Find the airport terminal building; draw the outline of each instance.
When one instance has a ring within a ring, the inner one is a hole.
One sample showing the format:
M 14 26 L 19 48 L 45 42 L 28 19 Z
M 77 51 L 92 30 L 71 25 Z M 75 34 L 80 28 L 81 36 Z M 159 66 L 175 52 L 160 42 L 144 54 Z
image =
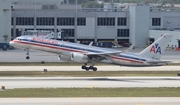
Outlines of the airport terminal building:
M 13 0 L 17 2 L 10 3 L 10 0 L 2 0 L 0 5 L 6 4 L 9 9 L 5 10 L 5 7 L 0 6 L 0 16 L 4 18 L 0 18 L 1 23 L 0 26 L 0 43 L 4 43 L 22 34 L 22 31 L 31 30 L 49 30 L 55 33 L 59 32 L 61 30 L 65 33 L 64 36 L 59 37 L 58 34 L 54 34 L 54 38 L 59 39 L 63 38 L 70 41 L 74 42 L 79 41 L 92 41 L 96 42 L 105 41 L 117 41 L 120 43 L 134 43 L 136 47 L 145 47 L 147 44 L 156 39 L 161 35 L 165 33 L 171 33 L 175 35 L 169 45 L 171 47 L 180 47 L 179 41 L 178 40 L 180 36 L 178 31 L 180 28 L 180 9 L 171 8 L 163 9 L 152 8 L 148 5 L 136 4 L 138 5 L 129 6 L 129 9 L 114 8 L 110 9 L 95 9 L 91 9 L 83 8 L 79 5 L 64 4 L 63 0 L 52 0 L 52 2 L 44 2 L 47 0 L 36 0 L 36 2 L 28 2 L 28 0 Z M 5 35 L 8 35 L 8 40 L 5 41 Z

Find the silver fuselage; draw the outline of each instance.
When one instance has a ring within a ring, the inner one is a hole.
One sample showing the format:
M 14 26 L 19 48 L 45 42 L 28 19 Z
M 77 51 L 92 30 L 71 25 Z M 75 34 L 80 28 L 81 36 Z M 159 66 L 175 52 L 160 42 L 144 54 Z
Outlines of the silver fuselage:
M 53 53 L 55 53 L 59 55 L 62 55 L 70 57 L 72 52 L 76 52 L 84 54 L 93 53 L 97 53 L 98 56 L 98 53 L 108 53 L 117 52 L 118 50 L 111 49 L 107 48 L 102 48 L 93 46 L 83 45 L 81 44 L 68 42 L 55 40 L 49 39 L 40 38 L 36 37 L 28 36 L 20 36 L 22 37 L 18 37 L 10 42 L 10 46 L 11 45 L 18 48 L 25 49 L 31 49 L 43 51 Z M 137 55 L 139 54 L 129 52 L 125 52 L 117 55 L 112 55 L 110 54 L 104 57 L 106 58 L 110 61 L 112 61 L 108 63 L 125 66 L 140 66 L 138 67 L 145 66 L 159 66 L 163 64 L 160 64 L 156 63 L 152 64 L 152 63 L 150 64 L 146 61 L 159 61 L 157 60 L 148 58 Z

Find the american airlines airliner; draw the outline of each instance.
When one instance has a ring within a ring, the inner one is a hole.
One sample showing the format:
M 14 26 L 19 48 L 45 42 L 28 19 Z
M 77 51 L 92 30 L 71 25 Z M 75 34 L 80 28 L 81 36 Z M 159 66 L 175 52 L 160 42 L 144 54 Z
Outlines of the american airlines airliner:
M 80 62 L 84 64 L 81 68 L 87 70 L 87 71 L 91 69 L 94 71 L 97 71 L 97 68 L 95 67 L 94 66 L 96 62 L 102 62 L 107 60 L 108 62 L 109 63 L 122 66 L 144 67 L 147 66 L 161 66 L 166 65 L 168 61 L 162 61 L 160 60 L 161 56 L 165 50 L 173 35 L 168 34 L 164 34 L 158 39 L 153 43 L 142 51 L 138 53 L 134 53 L 125 51 L 114 50 L 116 49 L 103 48 L 92 46 L 91 47 L 92 43 L 89 45 L 83 45 L 81 44 L 68 42 L 50 39 L 46 38 L 31 36 L 22 36 L 18 37 L 11 41 L 10 40 L 10 45 L 19 48 L 24 49 L 28 52 L 27 53 L 26 59 L 30 59 L 29 54 L 29 50 L 31 49 L 43 51 L 52 53 L 56 53 L 61 61 L 70 62 Z M 88 67 L 86 63 L 91 63 L 92 65 Z

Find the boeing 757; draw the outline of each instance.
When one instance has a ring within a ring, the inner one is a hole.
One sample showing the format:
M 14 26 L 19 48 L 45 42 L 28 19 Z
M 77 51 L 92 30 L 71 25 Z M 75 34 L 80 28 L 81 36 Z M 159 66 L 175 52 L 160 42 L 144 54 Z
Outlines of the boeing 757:
M 167 46 L 171 39 L 173 35 L 168 34 L 164 34 L 158 39 L 153 43 L 142 51 L 138 53 L 131 53 L 133 52 L 114 50 L 116 49 L 103 48 L 92 46 L 91 47 L 92 43 L 88 46 L 89 45 L 83 45 L 81 44 L 68 42 L 50 39 L 32 36 L 22 36 L 18 37 L 11 41 L 10 40 L 10 45 L 19 48 L 24 49 L 28 52 L 27 53 L 26 59 L 30 59 L 29 54 L 29 50 L 31 49 L 54 53 L 58 54 L 61 61 L 70 62 L 80 62 L 85 64 L 80 68 L 87 70 L 87 71 L 91 69 L 94 71 L 97 71 L 97 68 L 95 67 L 94 66 L 96 62 L 100 62 L 109 61 L 109 63 L 122 66 L 145 67 L 143 66 L 162 66 L 167 64 L 167 61 L 161 61 L 160 59 Z M 88 67 L 86 63 L 91 63 L 92 65 Z

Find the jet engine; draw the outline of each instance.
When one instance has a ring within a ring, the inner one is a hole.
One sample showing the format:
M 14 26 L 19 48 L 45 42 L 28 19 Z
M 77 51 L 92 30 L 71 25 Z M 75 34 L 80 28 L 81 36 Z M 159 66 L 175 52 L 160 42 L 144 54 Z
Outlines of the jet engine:
M 71 60 L 75 62 L 80 62 L 84 63 L 88 62 L 88 56 L 80 53 L 74 52 L 75 53 L 71 53 Z
M 59 60 L 66 62 L 70 62 L 71 60 L 71 58 L 63 55 L 59 55 L 58 57 L 58 61 Z

